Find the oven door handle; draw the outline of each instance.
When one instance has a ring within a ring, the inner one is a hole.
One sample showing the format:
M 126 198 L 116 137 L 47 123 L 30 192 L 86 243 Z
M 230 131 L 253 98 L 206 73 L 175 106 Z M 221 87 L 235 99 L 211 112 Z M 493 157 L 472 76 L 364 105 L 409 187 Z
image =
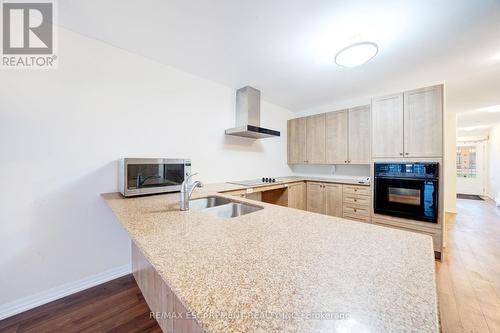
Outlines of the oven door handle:
M 435 177 L 431 177 L 427 178 L 422 177 L 416 178 L 418 177 L 407 177 L 409 178 L 401 177 L 392 177 L 380 176 L 376 176 L 375 179 L 382 179 L 395 180 L 399 180 L 418 181 L 427 180 L 434 181 L 438 181 L 439 178 Z

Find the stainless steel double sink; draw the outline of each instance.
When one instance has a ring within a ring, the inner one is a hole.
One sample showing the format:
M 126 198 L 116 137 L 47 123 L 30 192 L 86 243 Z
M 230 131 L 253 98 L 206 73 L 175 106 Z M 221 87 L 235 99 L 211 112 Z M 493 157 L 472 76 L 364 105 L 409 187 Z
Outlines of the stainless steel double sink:
M 190 209 L 197 210 L 222 218 L 232 218 L 247 214 L 263 209 L 262 207 L 255 206 L 243 203 L 233 201 L 229 199 L 221 197 L 215 196 L 208 196 L 208 197 L 190 200 Z

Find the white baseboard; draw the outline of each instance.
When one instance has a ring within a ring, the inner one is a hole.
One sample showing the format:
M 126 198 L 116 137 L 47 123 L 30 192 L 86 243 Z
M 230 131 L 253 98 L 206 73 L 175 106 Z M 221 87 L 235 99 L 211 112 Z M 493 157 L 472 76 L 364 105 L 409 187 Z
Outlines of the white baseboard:
M 78 292 L 118 278 L 131 273 L 131 263 L 123 266 L 114 268 L 108 270 L 76 281 L 70 282 L 30 296 L 28 296 L 12 302 L 0 305 L 0 320 L 4 319 L 39 306 Z

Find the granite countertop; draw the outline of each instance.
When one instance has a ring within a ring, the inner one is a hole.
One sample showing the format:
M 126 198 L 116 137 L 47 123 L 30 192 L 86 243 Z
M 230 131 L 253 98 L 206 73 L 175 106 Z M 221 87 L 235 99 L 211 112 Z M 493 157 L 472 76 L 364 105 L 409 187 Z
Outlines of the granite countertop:
M 210 190 L 216 192 L 227 192 L 235 190 L 239 190 L 251 188 L 255 188 L 263 186 L 286 184 L 297 182 L 306 181 L 326 182 L 344 184 L 350 184 L 362 186 L 370 186 L 370 182 L 368 181 L 361 183 L 361 179 L 366 179 L 366 177 L 349 177 L 345 176 L 331 177 L 321 177 L 299 176 L 289 176 L 285 177 L 278 177 L 275 179 L 279 182 L 273 183 L 264 183 L 257 185 L 248 186 L 244 185 L 240 185 L 232 183 L 222 183 L 210 184 Z
M 117 192 L 102 195 L 142 252 L 188 310 L 204 316 L 199 322 L 207 332 L 372 332 L 407 331 L 438 332 L 437 301 L 432 240 L 429 236 L 258 202 L 265 209 L 232 219 L 222 219 L 197 210 L 179 212 L 179 193 L 132 198 L 124 198 Z M 216 194 L 218 186 L 208 186 L 194 191 L 193 198 Z M 256 205 L 255 201 L 218 194 L 239 201 Z M 221 318 L 215 314 L 233 314 L 233 319 Z M 292 320 L 282 318 L 291 314 L 296 317 Z M 330 317 L 319 321 L 317 316 Z
M 367 177 L 343 176 L 322 177 L 300 176 L 292 176 L 288 177 L 283 177 L 277 178 L 283 182 L 306 181 L 329 182 L 333 183 L 350 184 L 364 186 L 370 186 L 370 180 L 366 181 Z

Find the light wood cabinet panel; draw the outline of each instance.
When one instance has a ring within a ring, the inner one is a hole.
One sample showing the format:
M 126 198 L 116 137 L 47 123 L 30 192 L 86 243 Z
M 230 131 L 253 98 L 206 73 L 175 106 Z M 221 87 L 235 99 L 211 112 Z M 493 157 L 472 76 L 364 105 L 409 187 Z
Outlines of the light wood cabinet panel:
M 307 182 L 307 211 L 325 214 L 325 192 L 323 188 L 323 184 L 321 183 Z
M 338 111 L 326 113 L 325 118 L 325 159 L 327 164 L 345 164 L 348 160 L 348 144 L 347 140 L 348 122 L 348 110 L 341 110 L 343 111 Z
M 348 145 L 349 149 L 348 160 L 350 164 L 370 164 L 371 160 L 371 147 L 370 143 L 371 133 L 371 114 L 370 105 L 363 106 L 350 109 L 348 113 Z
M 354 216 L 359 215 L 365 216 L 369 216 L 369 207 L 353 206 L 347 204 L 345 205 L 344 206 L 344 212 L 346 215 L 350 215 Z
M 370 207 L 371 201 L 370 203 L 370 198 L 369 196 L 346 194 L 344 192 L 343 201 L 346 205 L 355 206 Z
M 403 157 L 404 122 L 403 99 L 403 93 L 389 96 L 373 99 L 372 104 L 372 158 L 395 157 Z
M 321 164 L 325 163 L 325 114 L 320 114 L 316 115 L 307 117 L 306 142 L 306 147 L 307 163 L 316 164 Z
M 166 316 L 158 318 L 157 321 L 162 331 L 169 333 L 173 332 L 200 333 L 205 332 L 194 319 L 190 319 L 186 317 L 188 313 L 187 309 L 182 305 L 177 296 L 166 283 L 133 241 L 131 243 L 132 271 L 135 279 L 151 311 L 159 313 L 178 313 L 181 318 L 177 319 Z
M 371 223 L 371 219 L 370 216 L 364 215 L 360 215 L 356 213 L 355 214 L 351 214 L 345 211 L 343 217 L 346 219 L 363 222 L 370 223 Z
M 369 196 L 370 194 L 370 187 L 366 186 L 354 185 L 344 185 L 344 193 L 347 195 L 364 195 Z
M 443 131 L 443 108 L 442 85 L 435 86 L 404 92 L 404 157 L 441 157 L 443 154 L 443 139 L 442 135 Z
M 343 199 L 342 184 L 324 184 L 325 198 L 325 211 L 326 215 L 342 217 L 343 213 Z
M 288 185 L 288 207 L 293 208 L 305 210 L 307 209 L 306 201 L 307 199 L 307 193 L 306 184 L 304 183 L 297 183 L 293 184 Z
M 297 164 L 306 163 L 307 158 L 306 153 L 306 138 L 307 118 L 303 117 L 305 118 L 300 118 L 288 120 L 288 163 L 291 164 Z
M 343 184 L 343 217 L 347 219 L 365 222 L 370 223 L 371 219 L 370 213 L 371 199 L 370 195 L 371 191 L 370 187 L 366 186 L 355 185 L 351 185 Z

